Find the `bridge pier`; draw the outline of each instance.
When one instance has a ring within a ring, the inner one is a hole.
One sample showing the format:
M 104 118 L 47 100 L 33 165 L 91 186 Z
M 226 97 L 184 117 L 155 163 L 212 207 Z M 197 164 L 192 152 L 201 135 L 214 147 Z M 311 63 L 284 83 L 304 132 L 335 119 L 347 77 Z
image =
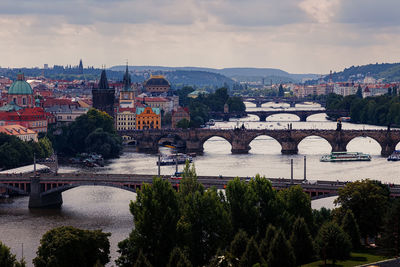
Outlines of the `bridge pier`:
M 388 143 L 387 143 L 383 145 L 381 144 L 382 149 L 381 152 L 381 156 L 386 157 L 390 156 L 394 151 L 395 149 L 396 144 Z
M 29 208 L 60 208 L 63 202 L 61 193 L 56 193 L 47 195 L 43 195 L 43 194 L 40 182 L 40 178 L 39 176 L 35 176 L 31 178 L 31 189 L 29 201 Z
M 261 108 L 263 103 L 261 102 L 256 102 L 256 106 L 257 108 Z
M 282 148 L 281 151 L 282 154 L 289 155 L 297 154 L 298 152 L 298 148 L 297 143 L 293 140 L 285 140 L 280 142 Z
M 251 148 L 247 142 L 245 142 L 240 138 L 236 138 L 232 141 L 231 145 L 232 147 L 231 152 L 234 154 L 247 154 L 248 152 Z
M 186 152 L 189 153 L 193 153 L 202 154 L 204 150 L 203 145 L 199 140 L 191 141 L 193 140 L 187 140 L 186 143 Z
M 265 115 L 259 115 L 260 122 L 261 121 L 266 121 L 267 116 Z
M 306 114 L 301 114 L 303 115 L 299 115 L 300 121 L 302 122 L 306 122 L 307 120 L 308 115 Z
M 290 101 L 290 107 L 294 108 L 296 106 L 296 102 L 292 101 L 291 103 Z

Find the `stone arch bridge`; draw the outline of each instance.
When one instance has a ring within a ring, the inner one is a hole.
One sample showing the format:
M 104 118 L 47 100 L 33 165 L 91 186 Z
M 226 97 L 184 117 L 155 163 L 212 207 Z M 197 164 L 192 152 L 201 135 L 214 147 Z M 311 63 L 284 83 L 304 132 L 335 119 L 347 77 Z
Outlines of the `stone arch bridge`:
M 297 154 L 298 150 L 298 144 L 305 138 L 311 136 L 317 136 L 326 140 L 331 146 L 333 152 L 346 151 L 347 144 L 356 137 L 369 137 L 377 141 L 381 148 L 381 156 L 388 156 L 395 150 L 396 146 L 400 141 L 400 130 L 394 130 L 389 131 L 385 130 L 332 130 L 310 129 L 274 130 L 264 129 L 260 130 L 246 129 L 234 129 L 230 130 L 218 129 L 163 129 L 159 130 L 143 130 L 125 131 L 119 133 L 122 135 L 129 136 L 137 142 L 137 152 L 158 153 L 159 141 L 163 138 L 170 138 L 184 144 L 186 152 L 190 152 L 203 153 L 203 144 L 209 139 L 214 136 L 221 137 L 230 143 L 232 153 L 239 154 L 247 153 L 251 149 L 250 144 L 256 137 L 263 136 L 269 136 L 276 140 L 281 146 L 281 150 L 282 154 Z
M 227 122 L 230 118 L 235 118 L 244 117 L 248 115 L 254 115 L 258 116 L 260 121 L 266 121 L 267 118 L 272 115 L 283 114 L 290 114 L 295 115 L 299 117 L 300 121 L 307 121 L 307 118 L 312 115 L 326 113 L 326 111 L 323 107 L 322 109 L 311 109 L 307 110 L 291 109 L 282 109 L 268 110 L 256 111 L 234 112 L 229 113 L 217 112 L 210 112 L 211 117 L 216 118 L 221 118 Z M 345 117 L 349 116 L 349 111 L 335 110 L 333 111 L 329 111 L 330 115 L 334 115 L 338 117 Z

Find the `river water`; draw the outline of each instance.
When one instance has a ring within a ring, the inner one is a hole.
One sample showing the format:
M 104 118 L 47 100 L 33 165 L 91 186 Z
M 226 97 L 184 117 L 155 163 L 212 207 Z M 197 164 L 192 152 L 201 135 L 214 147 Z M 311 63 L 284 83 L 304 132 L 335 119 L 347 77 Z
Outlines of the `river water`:
M 258 174 L 268 177 L 290 177 L 290 159 L 294 160 L 294 178 L 304 179 L 304 156 L 306 156 L 306 179 L 311 180 L 331 180 L 350 181 L 367 178 L 376 179 L 386 183 L 399 183 L 400 163 L 390 162 L 380 156 L 380 145 L 371 138 L 356 138 L 348 144 L 347 150 L 370 153 L 373 159 L 369 162 L 326 163 L 318 161 L 322 154 L 330 152 L 331 148 L 327 141 L 318 137 L 308 137 L 299 144 L 299 153 L 295 155 L 280 155 L 281 148 L 278 142 L 267 136 L 257 137 L 250 145 L 251 149 L 247 155 L 234 155 L 230 153 L 231 145 L 223 139 L 218 137 L 210 138 L 204 145 L 204 154 L 195 158 L 194 162 L 198 175 L 251 176 Z M 85 229 L 101 229 L 112 234 L 110 238 L 112 259 L 109 266 L 115 265 L 114 260 L 118 257 L 117 244 L 128 236 L 133 226 L 133 220 L 129 210 L 129 202 L 135 199 L 136 194 L 115 188 L 86 186 L 69 190 L 63 193 L 64 204 L 60 210 L 28 210 L 28 197 L 15 198 L 0 202 L 0 240 L 8 246 L 20 258 L 23 254 L 30 267 L 42 235 L 48 230 L 58 226 L 69 225 Z M 337 123 L 325 120 L 325 114 L 317 114 L 309 117 L 307 122 L 300 122 L 296 115 L 282 114 L 269 117 L 267 122 L 259 122 L 256 116 L 225 122 L 217 122 L 213 128 L 232 128 L 244 124 L 246 128 L 264 129 L 283 129 L 291 122 L 293 129 L 315 128 L 320 129 L 335 129 Z M 156 155 L 126 152 L 118 159 L 112 160 L 106 167 L 94 169 L 95 171 L 105 173 L 122 173 L 157 174 Z M 333 198 L 312 201 L 313 208 L 319 208 L 323 206 L 333 208 Z M 343 129 L 378 129 L 382 127 L 343 123 Z M 68 166 L 62 166 L 59 172 L 76 171 L 93 171 L 93 169 L 78 169 Z M 164 166 L 160 168 L 162 174 L 171 174 L 175 172 L 175 166 Z M 277 104 L 269 103 L 270 108 L 265 106 L 260 109 L 278 108 L 282 106 L 286 108 L 285 104 Z M 297 105 L 298 109 L 320 108 L 316 105 Z M 247 103 L 248 110 L 257 110 L 254 105 Z M 169 149 L 162 149 L 161 153 L 170 153 Z

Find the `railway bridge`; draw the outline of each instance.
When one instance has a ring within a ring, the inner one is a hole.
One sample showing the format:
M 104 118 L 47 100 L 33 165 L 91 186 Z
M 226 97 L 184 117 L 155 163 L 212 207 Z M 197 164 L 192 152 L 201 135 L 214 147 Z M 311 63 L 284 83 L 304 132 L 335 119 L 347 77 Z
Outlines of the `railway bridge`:
M 317 136 L 326 140 L 331 146 L 333 152 L 346 151 L 347 144 L 356 137 L 369 137 L 377 141 L 381 148 L 381 155 L 387 157 L 395 150 L 396 146 L 400 141 L 400 130 L 335 130 L 313 129 L 278 129 L 274 130 L 266 129 L 186 129 L 162 129 L 160 130 L 145 130 L 121 131 L 120 135 L 127 136 L 136 141 L 138 152 L 154 153 L 158 153 L 159 141 L 163 138 L 168 138 L 178 143 L 184 144 L 186 152 L 191 152 L 202 153 L 204 143 L 213 136 L 222 137 L 231 144 L 231 152 L 235 154 L 245 154 L 251 149 L 250 144 L 254 139 L 260 136 L 268 136 L 276 140 L 281 146 L 281 154 L 298 154 L 298 144 L 305 138 L 311 136 Z
M 24 195 L 29 195 L 29 208 L 40 208 L 61 207 L 63 202 L 62 197 L 62 192 L 74 188 L 81 186 L 106 186 L 118 188 L 133 192 L 140 190 L 144 183 L 151 184 L 153 179 L 154 175 L 136 174 L 110 174 L 88 173 L 60 173 L 58 174 L 51 173 L 38 175 L 26 174 L 0 174 L 0 192 L 2 190 L 9 194 Z M 337 195 L 339 189 L 345 186 L 346 182 L 332 181 L 314 181 L 311 183 L 303 180 L 278 178 L 268 178 L 276 190 L 281 190 L 296 185 L 300 185 L 306 193 L 310 195 L 311 199 L 328 197 Z M 207 188 L 214 187 L 218 189 L 224 189 L 229 181 L 236 177 L 206 176 L 198 176 L 198 181 Z M 400 185 L 393 185 L 389 187 L 392 197 L 400 197 Z M 180 181 L 166 176 L 160 176 L 164 179 L 168 179 L 174 188 L 178 189 Z M 238 177 L 243 181 L 249 181 L 250 179 L 246 177 Z

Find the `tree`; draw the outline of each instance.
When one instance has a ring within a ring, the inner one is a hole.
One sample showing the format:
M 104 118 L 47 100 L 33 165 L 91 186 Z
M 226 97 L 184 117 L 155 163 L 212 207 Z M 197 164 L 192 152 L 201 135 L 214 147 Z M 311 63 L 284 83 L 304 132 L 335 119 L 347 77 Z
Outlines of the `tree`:
M 224 247 L 226 244 L 231 232 L 231 228 L 228 211 L 225 208 L 223 195 L 218 193 L 215 188 L 211 188 L 205 191 L 203 186 L 197 182 L 197 176 L 193 164 L 191 168 L 187 162 L 183 175 L 178 194 L 180 206 L 181 216 L 178 222 L 177 230 L 183 247 L 187 247 L 191 263 L 195 266 L 201 266 L 207 263 L 214 256 L 218 249 Z
M 273 225 L 269 224 L 266 231 L 265 237 L 262 239 L 259 250 L 261 255 L 264 259 L 266 262 L 268 259 L 268 255 L 270 250 L 270 246 L 276 235 L 278 231 Z
M 335 204 L 339 204 L 341 205 L 340 209 L 345 212 L 347 209 L 351 210 L 354 215 L 355 219 L 358 223 L 361 235 L 367 241 L 367 236 L 374 236 L 379 232 L 380 228 L 383 224 L 383 219 L 389 198 L 389 191 L 387 187 L 379 182 L 366 179 L 367 180 L 357 181 L 346 184 L 346 186 L 340 189 L 338 198 L 335 200 Z
M 285 266 L 289 267 L 291 266 L 295 266 L 295 258 L 291 244 L 287 241 L 284 234 L 282 230 L 278 230 L 278 231 L 273 240 L 270 246 L 270 250 L 268 256 L 267 263 L 269 267 L 276 267 Z
M 244 230 L 251 235 L 256 234 L 257 226 L 257 218 L 256 193 L 251 189 L 245 181 L 241 181 L 238 177 L 228 182 L 226 189 L 226 195 L 229 206 L 231 219 L 233 228 L 233 232 L 237 232 L 240 228 Z
M 280 84 L 279 87 L 278 91 L 278 95 L 279 97 L 283 97 L 284 95 L 284 90 L 282 84 Z
M 236 234 L 232 242 L 231 242 L 229 251 L 231 255 L 234 259 L 240 259 L 246 250 L 247 244 L 249 243 L 249 239 L 247 233 L 244 231 L 240 229 Z
M 176 244 L 176 228 L 180 215 L 177 194 L 169 182 L 158 178 L 154 178 L 152 184 L 143 184 L 141 190 L 137 192 L 137 196 L 136 201 L 130 203 L 130 210 L 133 216 L 135 228 L 133 229 L 128 238 L 118 244 L 120 255 L 116 262 L 118 266 L 131 266 L 137 261 L 140 249 L 143 254 L 150 262 L 153 266 L 164 266 L 170 255 L 171 250 Z
M 240 262 L 239 266 L 243 267 L 252 266 L 258 263 L 261 263 L 262 259 L 260 255 L 259 250 L 255 241 L 254 238 L 250 238 L 250 239 L 246 247 L 246 249 L 241 258 L 240 257 Z
M 326 266 L 326 259 L 331 259 L 334 265 L 337 260 L 343 260 L 349 257 L 351 249 L 351 243 L 347 234 L 334 222 L 328 222 L 323 225 L 319 231 L 316 241 L 321 258 L 325 261 Z
M 98 128 L 92 132 L 86 137 L 85 142 L 86 152 L 95 152 L 102 155 L 105 158 L 113 158 L 118 157 L 122 149 L 122 140 L 118 135 L 107 132 L 105 132 L 102 128 Z
M 136 261 L 134 265 L 132 266 L 137 267 L 152 267 L 152 265 L 148 260 L 143 254 L 142 250 L 140 250 Z
M 299 217 L 295 221 L 290 239 L 290 243 L 293 249 L 296 260 L 296 265 L 302 265 L 311 261 L 314 256 L 314 247 L 312 238 L 304 219 Z
M 391 205 L 386 214 L 384 222 L 383 243 L 384 247 L 387 248 L 392 255 L 396 256 L 400 255 L 400 200 L 396 198 Z
M 303 217 L 308 227 L 312 230 L 314 229 L 312 212 L 311 205 L 311 201 L 310 196 L 303 192 L 303 189 L 298 185 L 290 187 L 289 189 L 280 190 L 278 193 L 279 198 L 281 199 L 285 207 L 285 211 L 288 213 L 289 217 L 287 222 L 291 222 L 295 221 L 297 217 Z M 286 225 L 286 229 L 291 226 Z M 289 231 L 291 230 L 287 229 Z
M 355 219 L 354 215 L 351 210 L 347 210 L 345 215 L 342 221 L 341 226 L 344 231 L 350 238 L 352 245 L 353 248 L 356 249 L 360 247 L 360 234 L 358 225 Z
M 319 228 L 326 222 L 332 220 L 331 210 L 324 207 L 323 207 L 319 210 L 313 209 L 312 211 L 314 226 L 318 233 Z
M 176 247 L 172 250 L 167 267 L 192 267 L 192 265 L 185 254 L 179 247 Z
M 183 119 L 182 119 L 177 123 L 176 128 L 186 129 L 190 127 L 190 121 L 185 118 Z
M 33 259 L 33 262 L 36 267 L 42 267 L 53 266 L 51 267 L 84 266 L 91 267 L 95 265 L 98 260 L 103 265 L 109 262 L 109 258 L 110 246 L 108 238 L 111 234 L 109 233 L 104 233 L 100 230 L 94 230 L 94 231 L 78 229 L 70 226 L 63 226 L 47 231 L 42 238 L 37 253 L 37 257 Z
M 8 247 L 0 241 L 0 266 L 3 267 L 25 267 L 26 265 L 24 259 L 20 259 L 22 260 L 18 262 L 16 259 L 16 256 L 10 252 L 10 248 Z
M 276 190 L 273 189 L 270 181 L 264 177 L 260 177 L 260 175 L 256 175 L 248 184 L 248 192 L 253 196 L 256 207 L 257 226 L 256 233 L 258 237 L 263 237 L 266 231 L 266 227 L 270 224 L 276 224 L 281 223 L 280 219 L 282 212 L 282 202 L 278 199 Z M 261 238 L 257 238 L 257 240 Z
M 356 92 L 356 96 L 359 98 L 362 98 L 362 89 L 361 85 L 358 85 L 358 88 Z
M 48 135 L 50 139 L 53 143 L 56 151 L 68 155 L 75 155 L 76 153 L 91 152 L 105 153 L 104 157 L 117 157 L 122 149 L 122 139 L 115 133 L 113 118 L 105 112 L 92 108 L 86 113 L 76 118 L 76 120 L 69 125 L 59 128 L 51 128 Z

